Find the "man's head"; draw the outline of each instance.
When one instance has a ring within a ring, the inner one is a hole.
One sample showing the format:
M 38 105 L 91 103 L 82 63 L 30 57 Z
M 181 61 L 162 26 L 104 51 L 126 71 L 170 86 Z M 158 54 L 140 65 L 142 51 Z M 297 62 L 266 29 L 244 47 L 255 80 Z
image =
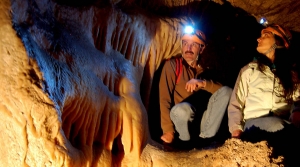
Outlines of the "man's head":
M 194 30 L 192 27 L 188 26 L 185 30 L 183 35 L 181 39 L 182 45 L 182 55 L 185 60 L 193 67 L 195 62 L 196 64 L 199 54 L 201 54 L 205 48 L 206 44 L 206 37 L 204 33 L 202 31 L 198 30 Z

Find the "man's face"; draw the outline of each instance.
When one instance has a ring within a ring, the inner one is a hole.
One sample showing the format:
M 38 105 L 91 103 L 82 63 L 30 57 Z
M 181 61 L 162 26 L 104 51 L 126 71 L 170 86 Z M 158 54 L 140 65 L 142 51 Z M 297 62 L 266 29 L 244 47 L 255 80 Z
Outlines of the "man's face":
M 190 65 L 194 65 L 192 64 L 197 62 L 196 61 L 198 57 L 198 55 L 202 53 L 205 48 L 205 44 L 202 40 L 201 43 L 195 42 L 192 40 L 184 39 L 186 40 L 182 40 L 182 53 L 183 57 L 187 62 Z

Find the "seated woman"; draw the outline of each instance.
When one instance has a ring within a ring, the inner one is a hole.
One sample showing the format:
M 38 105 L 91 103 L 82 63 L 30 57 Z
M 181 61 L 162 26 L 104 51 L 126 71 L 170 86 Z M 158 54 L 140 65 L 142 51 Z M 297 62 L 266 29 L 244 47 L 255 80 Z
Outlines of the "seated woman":
M 292 58 L 292 53 L 290 49 L 291 32 L 278 25 L 271 25 L 261 31 L 261 37 L 257 39 L 258 42 L 257 51 L 262 54 L 257 59 L 243 67 L 240 72 L 235 84 L 228 108 L 229 126 L 229 130 L 232 138 L 240 138 L 247 141 L 254 142 L 258 142 L 263 140 L 267 140 L 269 145 L 274 146 L 274 153 L 282 152 L 286 155 L 292 156 L 297 154 L 292 154 L 288 149 L 291 142 L 299 137 L 299 132 L 294 134 L 295 129 L 293 125 L 299 125 L 299 107 L 293 106 L 299 99 L 299 84 L 297 72 L 294 70 L 295 62 Z

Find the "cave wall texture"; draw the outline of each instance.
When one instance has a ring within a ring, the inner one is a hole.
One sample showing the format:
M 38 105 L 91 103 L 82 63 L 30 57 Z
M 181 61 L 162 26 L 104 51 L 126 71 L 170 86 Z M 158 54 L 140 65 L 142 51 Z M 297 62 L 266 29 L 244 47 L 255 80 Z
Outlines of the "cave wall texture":
M 257 21 L 264 15 L 271 23 L 281 23 L 293 31 L 295 43 L 299 43 L 300 22 L 299 1 L 272 0 L 267 2 L 256 0 L 204 1 L 118 0 L 112 1 L 98 0 L 0 0 L 0 7 L 0 76 L 0 106 L 1 166 L 142 166 L 180 166 L 178 157 L 189 157 L 191 162 L 198 158 L 195 152 L 184 156 L 180 153 L 165 153 L 156 141 L 159 136 L 159 112 L 157 106 L 157 84 L 160 67 L 164 60 L 180 53 L 180 36 L 184 25 L 191 22 L 198 24 L 207 35 L 209 46 L 201 59 L 204 67 L 217 69 L 227 85 L 233 86 L 239 69 L 256 55 L 256 41 L 262 27 Z M 237 159 L 224 158 L 229 167 L 237 165 Z M 265 153 L 263 161 L 268 161 L 269 152 Z M 205 155 L 213 155 L 217 151 L 213 149 Z M 295 56 L 300 54 L 295 48 Z M 249 162 L 244 158 L 244 163 Z

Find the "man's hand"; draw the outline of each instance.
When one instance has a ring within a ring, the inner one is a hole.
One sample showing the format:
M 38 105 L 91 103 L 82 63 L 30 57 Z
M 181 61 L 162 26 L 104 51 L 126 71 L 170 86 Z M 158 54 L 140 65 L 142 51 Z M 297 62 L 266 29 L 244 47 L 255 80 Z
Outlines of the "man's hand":
M 166 143 L 171 143 L 173 141 L 174 137 L 174 133 L 172 132 L 168 132 L 164 133 L 161 137 L 161 141 L 162 140 Z
M 206 84 L 205 80 L 196 79 L 193 79 L 189 80 L 186 84 L 185 88 L 188 92 L 192 92 L 196 90 L 198 88 L 203 88 L 207 85 Z
M 300 111 L 294 111 L 290 116 L 290 120 L 295 127 L 299 128 L 300 126 Z
M 242 130 L 238 129 L 236 130 L 235 130 L 231 133 L 231 137 L 234 138 L 240 138 L 241 134 L 242 134 Z

